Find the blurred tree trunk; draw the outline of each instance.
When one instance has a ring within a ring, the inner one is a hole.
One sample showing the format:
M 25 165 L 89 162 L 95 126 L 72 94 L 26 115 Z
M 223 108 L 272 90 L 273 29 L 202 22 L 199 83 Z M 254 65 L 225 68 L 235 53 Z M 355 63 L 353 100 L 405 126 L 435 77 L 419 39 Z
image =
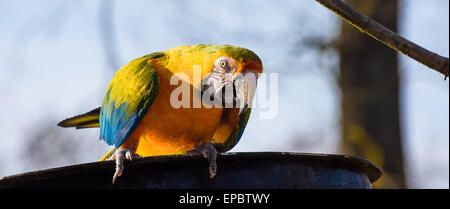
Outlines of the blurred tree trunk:
M 362 33 L 347 23 L 342 23 L 341 32 L 338 44 L 338 49 L 340 53 L 340 76 L 339 81 L 342 97 L 341 103 L 342 117 L 342 149 L 344 153 L 365 157 L 381 166 L 384 172 L 383 177 L 374 184 L 374 188 L 405 188 L 401 134 L 399 118 L 399 85 L 397 52 L 383 45 L 372 38 Z M 372 18 L 393 31 L 397 31 L 398 0 L 349 0 L 348 3 L 361 12 Z

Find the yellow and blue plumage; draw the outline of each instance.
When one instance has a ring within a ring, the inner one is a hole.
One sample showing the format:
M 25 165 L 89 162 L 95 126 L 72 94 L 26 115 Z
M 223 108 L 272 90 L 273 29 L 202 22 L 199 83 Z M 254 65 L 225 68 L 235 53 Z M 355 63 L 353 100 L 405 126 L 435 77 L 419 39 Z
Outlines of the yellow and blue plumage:
M 101 107 L 99 119 L 100 125 L 100 138 L 104 140 L 108 145 L 113 145 L 117 147 L 121 146 L 130 135 L 131 135 L 145 115 L 158 94 L 159 90 L 159 85 L 158 76 L 156 72 L 148 62 L 149 56 L 145 56 L 134 60 L 123 67 L 119 73 L 113 78 L 108 88 Z M 127 83 L 125 86 L 123 83 Z
M 107 90 L 101 107 L 84 114 L 67 119 L 57 124 L 64 127 L 88 128 L 95 127 L 100 127 L 100 138 L 110 145 L 116 147 L 101 160 L 110 158 L 117 159 L 119 174 L 116 169 L 116 175 L 121 175 L 121 162 L 125 156 L 136 154 L 140 156 L 147 156 L 177 154 L 183 154 L 196 150 L 204 154 L 208 152 L 210 154 L 216 150 L 224 152 L 235 146 L 242 136 L 252 109 L 233 106 L 229 108 L 219 107 L 207 107 L 202 105 L 198 108 L 193 108 L 192 103 L 197 95 L 190 93 L 189 98 L 191 106 L 176 108 L 171 104 L 171 93 L 179 86 L 170 84 L 170 80 L 180 72 L 187 76 L 191 93 L 198 85 L 194 83 L 194 74 L 200 74 L 202 82 L 208 80 L 214 93 L 222 91 L 228 83 L 234 86 L 238 74 L 257 74 L 262 72 L 262 64 L 258 56 L 248 49 L 227 45 L 193 45 L 177 47 L 161 52 L 153 53 L 136 59 L 125 65 L 116 73 Z M 194 66 L 201 66 L 197 70 Z

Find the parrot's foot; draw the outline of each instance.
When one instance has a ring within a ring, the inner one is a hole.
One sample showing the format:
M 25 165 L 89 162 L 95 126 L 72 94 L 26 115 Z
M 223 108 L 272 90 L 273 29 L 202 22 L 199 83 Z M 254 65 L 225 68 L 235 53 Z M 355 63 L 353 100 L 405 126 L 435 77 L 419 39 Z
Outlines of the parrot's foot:
M 114 184 L 116 181 L 117 177 L 121 176 L 124 168 L 123 163 L 124 159 L 126 159 L 130 161 L 139 157 L 139 155 L 137 155 L 133 149 L 125 148 L 118 148 L 114 153 L 108 160 L 115 160 L 116 162 L 116 169 L 115 173 L 113 177 L 112 183 Z
M 214 178 L 217 172 L 217 166 L 216 162 L 217 156 L 217 151 L 213 145 L 209 143 L 202 143 L 200 142 L 193 150 L 188 152 L 188 154 L 199 153 L 204 157 L 208 159 L 209 164 L 209 168 L 210 178 Z

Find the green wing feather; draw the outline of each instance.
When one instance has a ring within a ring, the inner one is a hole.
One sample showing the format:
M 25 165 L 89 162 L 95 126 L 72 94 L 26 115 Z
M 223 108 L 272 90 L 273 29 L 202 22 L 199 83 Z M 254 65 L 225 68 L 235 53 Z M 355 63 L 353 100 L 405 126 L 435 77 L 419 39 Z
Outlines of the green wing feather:
M 231 134 L 228 138 L 224 143 L 213 143 L 214 147 L 220 152 L 225 152 L 233 148 L 240 140 L 243 134 L 249 119 L 251 112 L 251 108 L 247 108 L 246 110 L 241 113 L 238 117 L 239 117 L 238 121 Z

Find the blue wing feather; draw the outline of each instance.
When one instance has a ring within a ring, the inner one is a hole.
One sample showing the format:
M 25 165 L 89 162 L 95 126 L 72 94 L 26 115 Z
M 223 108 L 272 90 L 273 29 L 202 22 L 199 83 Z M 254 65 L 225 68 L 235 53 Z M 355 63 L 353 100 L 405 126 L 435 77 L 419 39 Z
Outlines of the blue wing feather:
M 137 127 L 158 94 L 159 88 L 159 80 L 156 72 L 148 62 L 148 57 L 143 56 L 131 62 L 118 71 L 110 85 L 106 94 L 101 108 L 99 121 L 100 123 L 100 138 L 104 140 L 108 145 L 113 145 L 117 148 L 123 144 Z M 111 95 L 114 90 L 116 92 L 115 96 Z M 121 79 L 120 82 L 114 82 L 114 79 L 118 80 Z M 123 74 L 127 79 L 123 80 Z M 135 85 L 139 87 L 136 91 Z

